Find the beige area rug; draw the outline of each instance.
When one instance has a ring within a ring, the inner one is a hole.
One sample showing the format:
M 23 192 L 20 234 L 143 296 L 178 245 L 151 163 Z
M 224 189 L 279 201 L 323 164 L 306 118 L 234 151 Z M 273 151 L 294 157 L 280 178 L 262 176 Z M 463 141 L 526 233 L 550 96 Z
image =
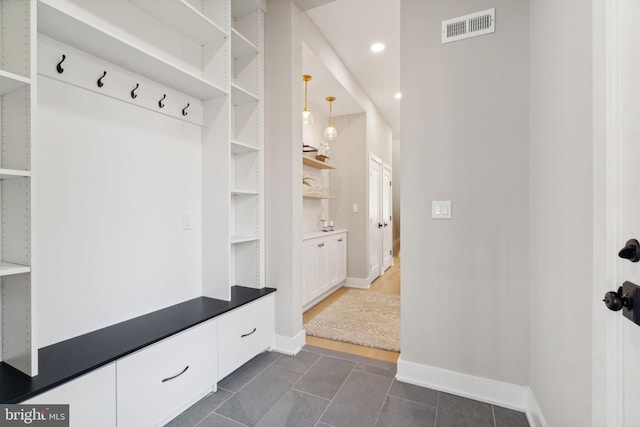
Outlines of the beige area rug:
M 304 325 L 308 335 L 391 351 L 400 351 L 400 297 L 396 295 L 385 294 L 373 291 L 350 289 L 323 311 Z

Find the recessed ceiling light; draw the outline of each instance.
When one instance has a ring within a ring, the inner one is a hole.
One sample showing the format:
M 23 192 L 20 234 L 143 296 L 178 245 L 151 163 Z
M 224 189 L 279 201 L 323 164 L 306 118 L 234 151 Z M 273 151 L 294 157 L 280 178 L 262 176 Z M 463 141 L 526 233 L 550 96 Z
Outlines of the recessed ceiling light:
M 395 98 L 399 100 L 402 98 L 402 94 L 401 92 L 397 92 L 395 95 Z
M 385 49 L 385 45 L 382 43 L 375 43 L 371 45 L 370 50 L 375 53 L 377 53 L 381 52 Z

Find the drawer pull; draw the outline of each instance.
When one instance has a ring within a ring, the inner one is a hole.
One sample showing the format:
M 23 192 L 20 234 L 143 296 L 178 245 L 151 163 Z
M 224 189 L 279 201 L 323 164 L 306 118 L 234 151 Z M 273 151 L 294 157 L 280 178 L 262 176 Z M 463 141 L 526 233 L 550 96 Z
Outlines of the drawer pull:
M 336 241 L 341 242 L 344 240 L 341 238 Z
M 166 378 L 161 381 L 162 383 L 167 382 L 176 378 L 180 376 L 186 372 L 189 368 L 189 366 L 186 366 L 182 372 L 181 372 L 176 375 Z
M 251 332 L 241 335 L 241 338 L 243 338 L 251 335 L 256 332 L 257 328 L 254 328 Z

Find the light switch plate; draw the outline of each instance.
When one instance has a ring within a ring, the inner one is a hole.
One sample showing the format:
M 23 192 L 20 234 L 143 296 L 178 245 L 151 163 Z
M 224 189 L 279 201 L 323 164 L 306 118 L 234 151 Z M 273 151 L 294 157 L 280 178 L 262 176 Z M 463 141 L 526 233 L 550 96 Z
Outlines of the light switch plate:
M 432 219 L 451 219 L 451 201 L 432 201 Z

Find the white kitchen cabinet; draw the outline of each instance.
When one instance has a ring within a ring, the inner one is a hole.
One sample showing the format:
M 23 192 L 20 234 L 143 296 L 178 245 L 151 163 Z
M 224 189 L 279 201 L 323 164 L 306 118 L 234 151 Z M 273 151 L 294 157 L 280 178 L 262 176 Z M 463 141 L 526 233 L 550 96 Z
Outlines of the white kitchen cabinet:
M 274 296 L 270 295 L 240 307 L 219 317 L 218 352 L 218 377 L 222 379 L 258 354 L 272 347 L 274 336 Z
M 116 427 L 116 372 L 115 363 L 112 363 L 82 376 L 69 382 L 21 403 L 23 405 L 35 405 L 68 404 L 70 417 L 69 422 L 70 427 L 83 427 L 87 426 L 98 427 Z
M 117 427 L 135 427 L 154 426 L 166 421 L 185 409 L 214 388 L 217 382 L 217 319 L 213 319 L 136 352 L 117 361 Z
M 343 231 L 310 238 L 303 241 L 303 305 L 306 310 L 341 284 L 346 278 L 347 232 Z

